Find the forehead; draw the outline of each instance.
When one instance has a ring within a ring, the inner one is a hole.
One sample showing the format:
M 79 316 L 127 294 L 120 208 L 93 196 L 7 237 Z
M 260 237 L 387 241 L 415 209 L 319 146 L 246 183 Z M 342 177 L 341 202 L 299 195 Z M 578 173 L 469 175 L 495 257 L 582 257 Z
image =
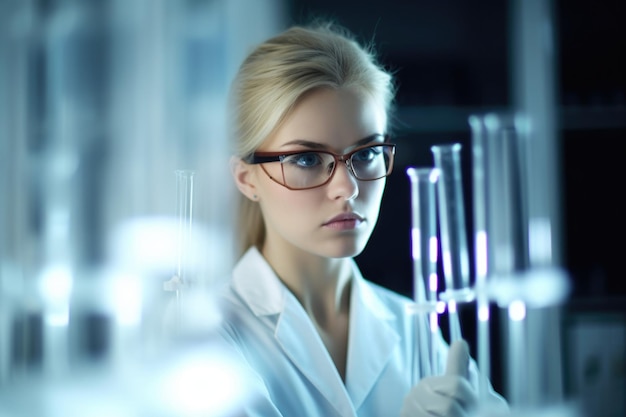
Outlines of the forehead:
M 358 94 L 348 89 L 341 89 L 337 90 L 324 88 L 311 91 L 301 97 L 280 126 L 268 139 L 259 150 L 276 150 L 293 146 L 290 142 L 301 140 L 318 143 L 331 149 L 342 150 L 362 139 L 375 133 L 384 134 L 387 121 L 384 105 L 365 93 Z

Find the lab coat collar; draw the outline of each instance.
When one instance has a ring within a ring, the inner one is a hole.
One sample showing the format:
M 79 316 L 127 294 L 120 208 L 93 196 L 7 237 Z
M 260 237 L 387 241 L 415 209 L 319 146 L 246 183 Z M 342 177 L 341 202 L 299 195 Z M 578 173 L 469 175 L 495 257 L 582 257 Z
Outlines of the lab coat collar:
M 234 289 L 242 298 L 256 316 L 274 315 L 282 312 L 284 308 L 286 288 L 278 278 L 275 273 L 256 247 L 251 247 L 238 262 L 233 271 L 233 279 L 232 284 Z
M 357 410 L 366 398 L 381 374 L 390 358 L 393 351 L 401 339 L 394 327 L 395 317 L 375 293 L 372 287 L 366 283 L 355 263 L 353 263 L 354 277 L 352 287 L 350 321 L 350 332 L 348 348 L 348 359 L 346 379 L 348 391 Z
M 342 417 L 356 416 L 349 396 L 328 352 L 307 313 L 295 297 L 283 284 L 257 249 L 253 247 L 246 252 L 233 271 L 232 286 L 252 312 L 273 331 L 275 339 L 285 355 L 338 412 Z
M 399 340 L 399 336 L 389 322 L 395 318 L 365 281 L 353 260 L 353 277 L 351 299 L 350 328 L 346 377 L 347 387 L 342 381 L 319 335 L 301 305 L 282 283 L 257 249 L 250 248 L 234 269 L 233 276 L 233 287 L 256 316 L 279 315 L 278 319 L 269 322 L 274 324 L 275 337 L 285 353 L 298 368 L 338 411 L 343 416 L 353 416 L 365 399 L 383 370 Z

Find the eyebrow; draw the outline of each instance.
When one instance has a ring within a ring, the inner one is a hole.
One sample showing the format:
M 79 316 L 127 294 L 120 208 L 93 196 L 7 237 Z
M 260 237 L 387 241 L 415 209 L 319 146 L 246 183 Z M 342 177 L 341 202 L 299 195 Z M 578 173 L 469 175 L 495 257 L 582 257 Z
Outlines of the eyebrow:
M 284 144 L 281 146 L 294 145 L 298 145 L 313 149 L 325 150 L 329 148 L 326 145 L 311 141 L 302 139 L 295 139 Z M 359 140 L 354 144 L 349 147 L 356 147 L 367 144 L 373 142 L 378 138 L 385 140 L 386 135 L 379 133 L 375 133 Z

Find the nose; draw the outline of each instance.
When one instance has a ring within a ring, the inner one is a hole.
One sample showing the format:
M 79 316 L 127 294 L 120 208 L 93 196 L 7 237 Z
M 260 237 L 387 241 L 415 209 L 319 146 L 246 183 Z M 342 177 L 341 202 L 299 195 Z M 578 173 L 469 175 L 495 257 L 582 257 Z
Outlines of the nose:
M 356 198 L 359 193 L 359 186 L 358 181 L 352 172 L 348 165 L 349 161 L 339 161 L 336 167 L 328 187 L 329 192 L 331 199 L 340 199 L 351 200 Z

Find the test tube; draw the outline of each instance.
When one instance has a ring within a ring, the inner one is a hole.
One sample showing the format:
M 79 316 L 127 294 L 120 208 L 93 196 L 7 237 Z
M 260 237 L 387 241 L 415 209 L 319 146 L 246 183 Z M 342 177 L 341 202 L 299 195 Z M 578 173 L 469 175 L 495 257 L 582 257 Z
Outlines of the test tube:
M 474 226 L 475 289 L 477 305 L 477 360 L 480 371 L 479 386 L 479 393 L 481 400 L 485 401 L 488 397 L 488 386 L 491 372 L 490 333 L 490 302 L 486 287 L 488 267 L 487 230 L 487 207 L 486 195 L 487 191 L 486 176 L 486 151 L 485 147 L 486 137 L 486 128 L 482 117 L 477 115 L 471 115 L 468 119 L 471 131 L 472 149 L 472 170 L 473 192 Z
M 409 167 L 406 171 L 411 183 L 411 200 L 412 222 L 411 237 L 413 268 L 413 297 L 419 312 L 418 316 L 423 317 L 429 321 L 430 336 L 420 332 L 420 361 L 423 376 L 433 375 L 438 373 L 437 365 L 438 363 L 436 342 L 439 330 L 438 319 L 438 314 L 436 310 L 438 284 L 437 271 L 438 249 L 435 186 L 440 172 L 435 168 L 419 168 Z M 425 326 L 417 326 L 421 331 Z M 426 340 L 431 341 L 428 347 Z M 425 354 L 430 350 L 430 355 Z
M 182 296 L 183 286 L 189 285 L 189 279 L 188 272 L 193 218 L 193 181 L 194 171 L 188 170 L 176 170 L 176 207 L 178 224 L 177 239 L 177 262 L 175 275 L 168 281 L 164 283 L 164 290 L 171 291 L 175 293 L 176 316 L 174 321 L 180 325 L 182 314 L 183 303 Z
M 489 258 L 489 274 L 496 278 L 510 276 L 514 273 L 527 269 L 528 265 L 526 223 L 526 216 L 523 178 L 521 174 L 523 155 L 520 155 L 521 149 L 514 116 L 506 114 L 492 114 L 484 115 L 484 124 L 487 130 L 486 142 L 485 146 L 487 154 L 487 185 L 489 192 L 487 201 L 488 209 L 487 226 L 491 256 Z
M 461 147 L 459 143 L 432 146 L 431 150 L 434 156 L 435 166 L 440 172 L 440 177 L 437 183 L 437 198 L 440 223 L 444 275 L 446 286 L 445 292 L 440 295 L 441 299 L 447 302 L 450 322 L 451 342 L 462 338 L 460 324 L 457 309 L 457 303 L 471 301 L 474 296 L 473 291 L 470 287 L 470 276 L 465 221 L 465 215 L 462 184 L 462 178 L 460 157 Z
M 560 205 L 560 195 L 562 191 L 558 134 L 558 100 L 555 96 L 558 90 L 556 79 L 558 72 L 554 65 L 558 56 L 555 36 L 555 10 L 552 3 L 539 0 L 516 0 L 511 2 L 511 16 L 515 16 L 511 23 L 512 56 L 512 101 L 517 113 L 523 115 L 524 121 L 518 125 L 524 152 L 522 176 L 525 180 L 527 193 L 525 203 L 527 226 L 525 233 L 527 240 L 529 271 L 541 285 L 540 291 L 528 289 L 528 308 L 526 323 L 528 327 L 528 344 L 527 369 L 529 374 L 528 403 L 563 401 L 562 362 L 558 336 L 562 326 L 558 305 L 567 293 L 568 277 L 562 267 L 562 211 Z M 543 300 L 531 299 L 541 294 Z M 543 308 L 537 309 L 539 303 Z
M 490 296 L 501 305 L 509 307 L 508 345 L 508 369 L 511 376 L 508 383 L 515 386 L 511 389 L 511 399 L 517 401 L 524 395 L 520 392 L 526 384 L 525 362 L 517 352 L 524 340 L 524 314 L 520 314 L 524 306 L 513 286 L 506 289 L 506 300 L 494 284 L 514 279 L 515 274 L 524 270 L 527 265 L 525 250 L 523 187 L 520 171 L 520 153 L 514 115 L 489 113 L 484 115 L 473 115 L 468 119 L 472 135 L 475 232 L 477 305 L 478 313 L 478 358 L 481 371 L 486 376 L 490 370 L 489 353 L 488 309 Z M 486 379 L 481 379 L 480 393 L 486 393 Z
M 183 283 L 188 279 L 186 266 L 188 262 L 190 237 L 191 238 L 193 211 L 193 183 L 194 171 L 186 170 L 176 170 L 177 188 L 177 204 L 178 228 L 178 252 L 177 275 Z

